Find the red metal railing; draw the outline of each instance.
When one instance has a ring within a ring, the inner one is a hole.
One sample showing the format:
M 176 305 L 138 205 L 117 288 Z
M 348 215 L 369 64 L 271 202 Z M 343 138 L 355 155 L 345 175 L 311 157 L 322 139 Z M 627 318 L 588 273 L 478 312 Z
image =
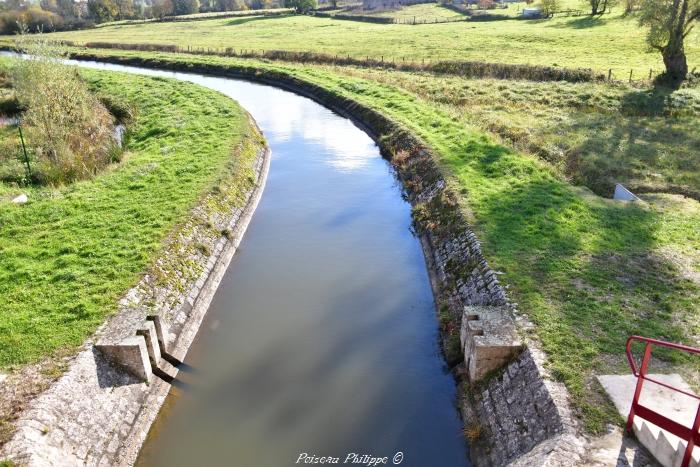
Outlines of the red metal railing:
M 652 382 L 700 401 L 700 397 L 694 394 L 674 387 L 670 385 L 647 376 L 647 371 L 653 345 L 674 349 L 694 354 L 700 354 L 700 349 L 639 336 L 630 336 L 626 344 L 626 354 L 633 373 L 637 378 L 637 383 L 626 427 L 629 433 L 632 429 L 633 422 L 635 415 L 642 418 L 686 441 L 687 445 L 681 467 L 688 467 L 690 462 L 693 450 L 696 445 L 700 445 L 700 403 L 698 407 L 692 428 L 686 426 L 668 418 L 661 414 L 639 403 L 639 398 L 645 381 Z M 635 361 L 631 351 L 631 346 L 634 341 L 645 343 L 644 352 L 639 369 L 637 369 Z

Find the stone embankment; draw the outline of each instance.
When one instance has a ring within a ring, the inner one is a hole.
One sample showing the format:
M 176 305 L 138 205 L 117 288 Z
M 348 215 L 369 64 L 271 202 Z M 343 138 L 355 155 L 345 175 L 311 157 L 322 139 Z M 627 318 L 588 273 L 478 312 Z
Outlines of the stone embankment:
M 310 98 L 354 120 L 379 143 L 383 153 L 392 163 L 413 207 L 414 227 L 421 237 L 435 295 L 441 314 L 447 321 L 442 327 L 447 360 L 472 384 L 461 384 L 466 433 L 474 440 L 471 449 L 473 463 L 478 466 L 504 466 L 575 465 L 582 454 L 582 444 L 570 412 L 565 388 L 551 379 L 544 368 L 544 357 L 533 342 L 523 341 L 520 331 L 524 317 L 517 318 L 504 290 L 483 256 L 478 242 L 459 206 L 450 181 L 440 169 L 437 156 L 419 139 L 377 111 L 281 71 L 260 71 L 254 67 L 189 64 L 183 59 L 141 59 L 137 57 L 102 56 L 82 52 L 73 58 L 246 79 L 285 88 Z M 109 452 L 115 451 L 125 459 L 136 452 L 119 446 L 118 442 L 101 435 L 99 445 Z M 146 405 L 147 420 L 153 417 L 163 399 L 154 400 L 154 410 Z M 124 430 L 141 430 L 142 438 L 149 424 L 129 425 Z M 41 426 L 32 424 L 34 438 L 42 437 Z M 457 352 L 449 351 L 456 342 Z
M 262 136 L 251 117 L 250 132 L 235 151 L 242 164 L 251 164 L 243 173 L 227 173 L 219 183 L 219 189 L 206 194 L 184 223 L 168 239 L 157 262 L 142 279 L 119 303 L 118 312 L 108 319 L 70 362 L 67 371 L 49 388 L 33 400 L 15 423 L 16 432 L 0 453 L 0 459 L 9 459 L 16 465 L 40 466 L 53 465 L 132 465 L 171 386 L 156 375 L 176 379 L 178 361 L 183 359 L 197 332 L 217 288 L 241 240 L 261 196 L 268 172 L 270 156 Z M 243 194 L 233 187 L 253 173 L 249 189 Z
M 583 453 L 583 444 L 579 438 L 569 406 L 567 393 L 562 384 L 553 382 L 544 368 L 544 356 L 533 343 L 524 344 L 521 339 L 515 313 L 502 286 L 484 258 L 478 241 L 458 205 L 456 196 L 439 169 L 436 156 L 410 135 L 396 129 L 390 137 L 382 139 L 414 208 L 415 229 L 424 237 L 424 249 L 432 274 L 433 290 L 439 307 L 445 309 L 457 325 L 445 327 L 443 337 L 445 349 L 450 346 L 450 330 L 459 329 L 459 357 L 463 358 L 463 375 L 471 384 L 464 389 L 462 407 L 466 435 L 473 440 L 470 451 L 475 466 L 501 466 L 510 465 L 533 466 L 574 465 Z

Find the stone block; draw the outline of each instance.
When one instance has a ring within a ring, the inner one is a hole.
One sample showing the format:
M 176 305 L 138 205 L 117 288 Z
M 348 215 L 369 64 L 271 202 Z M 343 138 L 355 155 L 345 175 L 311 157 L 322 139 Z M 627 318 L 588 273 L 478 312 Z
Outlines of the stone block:
M 472 382 L 482 379 L 486 374 L 503 366 L 522 350 L 522 344 L 517 333 L 516 325 L 507 307 L 481 306 L 466 306 L 462 318 L 462 326 L 460 336 L 464 351 L 464 355 L 469 377 Z
M 146 342 L 143 336 L 134 336 L 115 344 L 111 343 L 99 343 L 95 345 L 95 349 L 107 360 L 123 369 L 141 381 L 150 382 L 152 374 L 152 369 L 149 358 Z
M 152 366 L 157 366 L 161 358 L 160 346 L 158 340 L 157 333 L 154 322 L 147 320 L 136 332 L 137 335 L 144 337 L 150 361 Z
M 167 351 L 165 344 L 166 342 L 164 335 L 164 324 L 162 319 L 160 315 L 157 314 L 147 315 L 147 321 L 151 321 L 154 325 L 159 346 L 161 353 L 166 353 Z

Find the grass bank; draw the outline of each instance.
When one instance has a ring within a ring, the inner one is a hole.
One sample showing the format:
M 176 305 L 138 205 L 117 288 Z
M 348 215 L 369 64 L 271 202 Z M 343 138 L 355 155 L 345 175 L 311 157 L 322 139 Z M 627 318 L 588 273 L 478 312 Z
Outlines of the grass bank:
M 685 89 L 674 92 L 662 89 L 637 89 L 623 84 L 581 83 L 514 81 L 437 76 L 426 73 L 394 72 L 380 70 L 344 68 L 342 73 L 399 87 L 440 108 L 465 125 L 474 126 L 522 152 L 527 152 L 547 162 L 563 177 L 575 184 L 585 186 L 601 196 L 611 197 L 616 183 L 623 183 L 634 191 L 683 193 L 700 201 L 700 89 Z
M 246 114 L 235 102 L 220 94 L 192 84 L 158 78 L 140 77 L 116 73 L 80 70 L 90 87 L 97 92 L 136 106 L 137 115 L 126 136 L 126 153 L 122 162 L 93 179 L 56 189 L 0 185 L 0 294 L 3 298 L 3 311 L 0 320 L 0 368 L 5 370 L 75 349 L 114 310 L 121 295 L 136 283 L 156 257 L 166 236 L 185 219 L 189 211 L 204 194 L 214 189 L 223 173 L 241 174 L 242 187 L 230 187 L 234 198 L 245 193 L 247 167 L 242 163 L 245 144 L 253 134 Z M 21 207 L 9 203 L 8 199 L 21 192 L 28 193 L 30 201 Z
M 455 115 L 449 106 L 402 87 L 399 82 L 380 81 L 331 67 L 293 65 L 224 58 L 138 52 L 90 51 L 102 56 L 142 59 L 150 66 L 189 68 L 221 73 L 243 73 L 251 77 L 288 82 L 306 82 L 319 85 L 334 95 L 347 97 L 381 112 L 423 139 L 438 155 L 440 164 L 481 241 L 492 267 L 503 272 L 502 281 L 509 286 L 510 297 L 535 325 L 531 332 L 549 355 L 549 365 L 554 376 L 564 382 L 570 391 L 574 408 L 590 432 L 601 432 L 607 422 L 618 420 L 615 411 L 604 399 L 593 376 L 600 373 L 625 372 L 624 343 L 629 334 L 640 334 L 669 340 L 696 343 L 700 330 L 700 203 L 677 195 L 648 195 L 642 204 L 625 204 L 597 197 L 588 190 L 572 186 L 552 164 L 499 143 L 498 139 Z M 687 359 L 665 353 L 654 363 L 692 378 L 699 368 Z
M 358 58 L 369 57 L 400 60 L 474 60 L 518 64 L 526 63 L 539 65 L 590 68 L 605 73 L 611 68 L 618 79 L 627 79 L 632 68 L 636 79 L 648 76 L 650 68 L 660 72 L 663 68 L 660 53 L 648 51 L 644 40 L 645 30 L 639 27 L 635 18 L 616 13 L 600 17 L 559 17 L 549 20 L 526 20 L 508 19 L 487 22 L 473 21 L 415 26 L 399 24 L 374 24 L 307 16 L 266 16 L 219 19 L 181 23 L 156 23 L 108 26 L 91 30 L 46 34 L 51 38 L 87 42 L 150 43 L 197 47 L 267 50 L 311 51 Z M 688 37 L 686 45 L 690 68 L 700 65 L 700 36 L 695 32 Z

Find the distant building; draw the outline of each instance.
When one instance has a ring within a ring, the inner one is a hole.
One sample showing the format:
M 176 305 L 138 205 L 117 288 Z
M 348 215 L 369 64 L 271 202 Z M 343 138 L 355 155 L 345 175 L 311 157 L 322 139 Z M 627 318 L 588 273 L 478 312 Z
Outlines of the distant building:
M 542 15 L 541 10 L 538 8 L 524 8 L 522 12 L 522 16 L 525 18 L 540 18 Z

